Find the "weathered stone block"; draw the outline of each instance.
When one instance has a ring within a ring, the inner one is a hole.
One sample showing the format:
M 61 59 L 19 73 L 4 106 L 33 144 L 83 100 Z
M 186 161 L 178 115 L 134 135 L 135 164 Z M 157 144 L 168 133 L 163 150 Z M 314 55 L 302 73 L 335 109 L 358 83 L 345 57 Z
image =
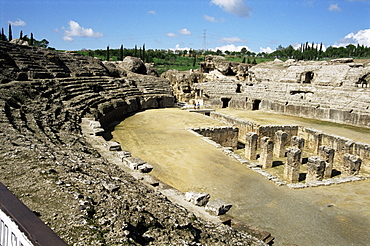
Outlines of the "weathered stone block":
M 220 199 L 215 199 L 215 200 L 208 202 L 208 203 L 205 208 L 205 210 L 211 214 L 216 215 L 222 215 L 229 211 L 232 206 L 232 204 L 226 202 Z
M 89 125 L 90 125 L 91 128 L 101 128 L 101 126 L 100 122 L 96 121 L 90 121 Z
M 141 165 L 145 164 L 146 162 L 140 158 L 138 157 L 126 157 L 128 158 L 124 158 L 123 161 L 127 166 L 133 170 L 138 170 L 138 167 Z
M 291 183 L 295 183 L 299 182 L 299 174 L 301 162 L 301 151 L 299 148 L 291 147 L 287 149 L 287 159 L 284 168 L 284 179 L 287 181 Z
M 117 151 L 117 154 L 119 158 L 121 158 L 122 161 L 125 161 L 122 159 L 129 157 L 131 157 L 131 153 L 128 151 Z
M 111 151 L 120 151 L 121 149 L 121 145 L 119 143 L 112 141 L 107 141 L 107 146 L 110 152 Z
M 273 141 L 271 141 L 269 137 L 263 137 L 261 140 L 260 146 L 261 150 L 259 161 L 260 165 L 264 168 L 268 168 L 272 167 L 273 159 L 273 151 L 274 145 Z
M 148 173 L 152 171 L 153 170 L 153 166 L 147 163 L 145 163 L 143 164 L 138 166 L 138 170 L 143 173 Z
M 349 176 L 356 175 L 359 173 L 362 162 L 362 159 L 361 159 L 357 156 L 349 154 L 345 154 L 343 157 L 342 175 Z
M 319 147 L 319 157 L 323 159 L 324 160 L 326 165 L 325 170 L 324 177 L 327 178 L 331 178 L 333 166 L 335 150 L 332 148 L 328 146 L 323 145 Z
M 103 128 L 93 128 L 92 131 L 94 136 L 102 136 L 105 131 Z
M 325 170 L 325 161 L 319 157 L 317 156 L 313 156 L 308 158 L 307 167 L 307 168 L 306 182 L 316 181 L 320 181 L 323 179 Z
M 302 151 L 304 147 L 305 141 L 305 139 L 297 136 L 293 136 L 291 139 L 291 146 L 294 147 L 295 147 L 301 150 Z
M 287 133 L 280 130 L 276 132 L 275 131 L 274 142 L 274 148 L 273 153 L 274 151 L 274 156 L 280 158 L 285 156 L 285 152 L 286 148 L 285 147 L 287 143 L 288 138 L 288 134 Z
M 246 134 L 245 154 L 245 157 L 250 160 L 256 160 L 257 154 L 257 148 L 258 138 L 258 134 L 254 132 L 250 132 Z
M 185 195 L 185 200 L 194 204 L 195 205 L 199 206 L 203 206 L 207 204 L 210 198 L 210 194 L 206 193 L 200 193 L 192 191 L 193 192 L 186 192 Z

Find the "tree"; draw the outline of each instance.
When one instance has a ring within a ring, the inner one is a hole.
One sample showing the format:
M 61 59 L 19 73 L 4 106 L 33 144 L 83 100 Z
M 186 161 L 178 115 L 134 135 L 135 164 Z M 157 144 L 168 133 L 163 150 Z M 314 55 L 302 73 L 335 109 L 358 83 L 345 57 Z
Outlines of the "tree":
M 40 41 L 34 40 L 34 46 L 39 47 L 47 48 L 49 44 L 49 41 L 45 39 L 43 39 Z
M 133 56 L 136 57 L 137 57 L 137 45 L 135 45 L 134 50 Z
M 7 38 L 5 34 L 4 33 L 4 29 L 2 28 L 0 39 L 2 41 L 7 41 Z
M 11 41 L 12 39 L 12 29 L 11 24 L 9 24 L 9 28 L 8 33 L 9 31 L 8 36 L 8 40 Z
M 109 48 L 109 44 L 107 47 L 106 58 L 106 60 L 109 61 L 110 59 Z
M 243 56 L 244 55 L 247 53 L 247 49 L 244 47 L 243 47 L 240 52 Z
M 244 56 L 242 62 L 243 63 L 247 62 L 246 61 L 246 58 Z
M 30 42 L 29 44 L 32 46 L 34 45 L 34 40 L 33 33 L 31 33 Z
M 295 49 L 294 48 L 292 45 L 289 45 L 286 49 L 285 47 L 285 51 L 284 53 L 286 54 L 287 58 L 291 58 L 293 57 L 293 53 Z
M 145 44 L 143 44 L 142 53 L 142 58 L 141 58 L 144 63 L 145 63 L 145 57 L 146 59 L 145 50 Z
M 120 46 L 120 47 L 118 60 L 121 61 L 123 61 L 123 45 Z
M 22 40 L 23 38 L 23 31 L 21 29 L 20 34 L 20 35 L 19 39 Z

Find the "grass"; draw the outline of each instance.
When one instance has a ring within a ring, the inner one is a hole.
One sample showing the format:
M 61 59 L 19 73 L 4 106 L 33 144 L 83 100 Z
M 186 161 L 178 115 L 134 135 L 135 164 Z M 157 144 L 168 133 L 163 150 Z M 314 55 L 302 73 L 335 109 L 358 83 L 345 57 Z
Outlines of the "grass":
M 204 57 L 200 57 L 196 59 L 195 66 L 193 66 L 194 64 L 194 57 L 180 57 L 176 56 L 178 57 L 172 57 L 168 59 L 165 59 L 153 58 L 153 62 L 158 71 L 159 74 L 171 69 L 175 69 L 179 71 L 186 71 L 192 69 L 198 69 L 199 67 L 198 63 L 204 61 Z

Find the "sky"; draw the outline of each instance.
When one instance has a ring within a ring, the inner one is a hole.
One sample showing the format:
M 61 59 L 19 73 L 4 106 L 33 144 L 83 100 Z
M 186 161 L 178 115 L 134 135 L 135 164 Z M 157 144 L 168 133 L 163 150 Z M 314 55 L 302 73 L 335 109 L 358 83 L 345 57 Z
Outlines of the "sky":
M 345 46 L 349 44 L 358 44 L 370 47 L 370 0 L 185 0 L 0 0 L 0 27 L 4 28 L 4 33 L 8 35 L 8 25 L 12 24 L 13 38 L 18 37 L 21 29 L 24 35 L 28 35 L 32 32 L 35 39 L 40 40 L 46 38 L 49 42 L 49 46 L 61 50 L 104 49 L 108 46 L 112 49 L 122 46 L 129 49 L 145 44 L 146 49 L 200 49 L 237 51 L 244 47 L 253 52 L 272 52 L 280 45 L 284 47 L 291 45 L 295 47 L 304 42 L 323 43 L 324 47 L 333 46 Z

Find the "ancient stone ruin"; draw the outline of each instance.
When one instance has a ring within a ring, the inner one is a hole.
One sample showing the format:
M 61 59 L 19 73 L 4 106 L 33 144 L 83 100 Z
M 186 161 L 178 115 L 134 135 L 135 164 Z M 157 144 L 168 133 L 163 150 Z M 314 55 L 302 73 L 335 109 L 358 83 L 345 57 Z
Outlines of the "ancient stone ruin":
M 258 165 L 267 172 L 260 172 L 265 175 L 270 179 L 274 179 L 278 185 L 297 183 L 304 180 L 308 185 L 289 186 L 293 188 L 301 188 L 320 185 L 327 185 L 360 180 L 364 179 L 369 175 L 361 176 L 362 173 L 368 173 L 370 170 L 370 148 L 369 144 L 355 142 L 350 139 L 334 135 L 327 134 L 313 129 L 291 125 L 260 125 L 220 113 L 216 112 L 211 112 L 209 117 L 221 120 L 238 128 L 239 135 L 237 136 L 239 143 L 245 144 L 244 153 L 245 160 L 241 159 L 239 161 L 255 170 Z M 280 180 L 268 174 L 268 170 L 276 165 L 280 162 L 284 164 L 284 173 Z M 342 174 L 342 177 L 348 176 L 352 178 L 334 179 L 338 174 Z M 306 155 L 307 163 L 303 162 L 303 152 Z M 302 172 L 303 167 L 307 169 L 307 173 Z M 322 181 L 326 181 L 321 183 L 315 181 Z
M 262 241 L 226 225 L 203 220 L 184 208 L 172 202 L 152 187 L 141 182 L 100 154 L 105 151 L 116 153 L 117 158 L 138 169 L 146 164 L 134 158 L 125 150 L 121 150 L 117 144 L 110 141 L 112 137 L 107 130 L 113 123 L 118 122 L 133 113 L 150 108 L 173 107 L 175 99 L 169 80 L 150 75 L 150 65 L 143 67 L 140 61 L 128 58 L 127 64 L 104 63 L 98 59 L 82 56 L 72 52 L 58 52 L 45 49 L 0 42 L 0 133 L 2 141 L 0 152 L 2 157 L 0 177 L 2 182 L 69 245 L 144 245 L 148 244 L 159 245 L 169 244 L 174 245 L 265 245 Z M 106 145 L 97 151 L 88 143 L 81 130 L 81 122 L 87 118 L 91 119 L 90 135 L 106 139 Z
M 151 64 L 145 64 L 136 58 L 128 57 L 122 62 L 103 62 L 99 59 L 81 56 L 73 52 L 58 52 L 40 48 L 0 42 L 0 134 L 2 138 L 0 153 L 3 157 L 0 175 L 1 181 L 69 245 L 85 244 L 90 245 L 148 244 L 159 245 L 265 245 L 262 241 L 226 225 L 203 220 L 188 210 L 174 203 L 153 188 L 159 182 L 153 179 L 145 183 L 140 181 L 101 155 L 103 151 L 112 152 L 129 169 L 135 172 L 146 173 L 151 171 L 152 166 L 124 149 L 117 143 L 112 141 L 110 130 L 116 123 L 141 110 L 174 106 L 176 101 L 192 104 L 198 102 L 203 106 L 271 111 L 279 113 L 321 119 L 369 128 L 368 86 L 370 69 L 367 64 L 354 63 L 351 59 L 316 62 L 277 61 L 254 66 L 230 62 L 220 57 L 207 57 L 199 70 L 184 72 L 168 71 L 159 77 Z M 258 161 L 265 171 L 274 166 L 274 158 L 286 158 L 284 176 L 285 182 L 298 183 L 303 151 L 312 153 L 306 164 L 307 168 L 306 181 L 314 183 L 325 181 L 334 169 L 349 177 L 360 176 L 362 171 L 370 169 L 370 149 L 368 145 L 300 126 L 285 126 L 261 125 L 214 112 L 207 112 L 211 117 L 222 120 L 233 127 L 201 128 L 195 130 L 227 147 L 229 154 L 241 143 L 246 145 L 245 158 L 252 162 Z M 85 139 L 81 124 L 88 119 L 91 135 L 104 139 L 104 149 L 96 149 Z M 216 199 L 207 203 L 206 210 L 217 215 L 223 214 L 232 206 L 228 202 Z
M 330 121 L 364 127 L 369 127 L 369 115 L 370 109 L 368 105 L 369 89 L 368 89 L 370 69 L 370 64 L 356 63 L 351 59 L 339 59 L 328 61 L 295 61 L 291 59 L 284 62 L 278 60 L 272 62 L 262 63 L 255 66 L 229 62 L 222 57 L 216 57 L 208 56 L 204 62 L 200 64 L 203 75 L 197 80 L 190 78 L 183 72 L 168 71 L 163 77 L 171 79 L 175 95 L 178 100 L 190 103 L 192 100 L 199 101 L 204 105 L 216 108 L 231 108 L 269 111 L 284 114 Z M 175 77 L 181 77 L 181 80 L 176 80 Z M 183 97 L 185 90 L 187 96 Z

